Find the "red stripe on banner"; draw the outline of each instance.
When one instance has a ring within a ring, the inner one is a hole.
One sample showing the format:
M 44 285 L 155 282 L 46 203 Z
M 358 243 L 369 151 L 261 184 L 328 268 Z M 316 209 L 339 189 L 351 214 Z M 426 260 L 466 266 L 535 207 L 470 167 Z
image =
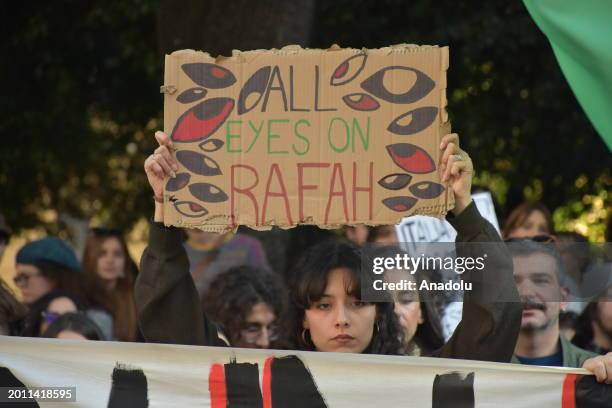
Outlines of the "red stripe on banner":
M 262 382 L 263 404 L 263 408 L 272 408 L 272 393 L 271 386 L 272 376 L 271 371 L 272 365 L 274 358 L 270 357 L 265 360 Z
M 561 408 L 576 408 L 575 389 L 575 385 L 577 377 L 577 374 L 567 374 L 564 380 L 562 394 L 562 404 Z
M 209 389 L 211 401 L 211 408 L 226 408 L 228 404 L 224 369 L 223 365 L 219 364 L 213 364 L 210 369 L 209 376 Z

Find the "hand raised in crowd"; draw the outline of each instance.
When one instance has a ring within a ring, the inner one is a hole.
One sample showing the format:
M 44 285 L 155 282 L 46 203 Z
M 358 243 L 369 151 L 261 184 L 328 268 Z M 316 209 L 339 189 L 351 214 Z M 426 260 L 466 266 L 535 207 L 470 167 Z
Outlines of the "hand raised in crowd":
M 164 132 L 158 131 L 154 135 L 159 145 L 159 147 L 145 160 L 144 167 L 149 183 L 153 191 L 155 200 L 160 203 L 163 199 L 164 181 L 167 177 L 175 177 L 175 172 L 178 171 L 178 165 L 171 153 L 172 143 L 169 137 Z
M 448 134 L 443 137 L 440 145 L 440 149 L 443 153 L 440 163 L 440 168 L 442 175 L 442 182 L 446 182 L 449 188 L 453 191 L 455 199 L 455 207 L 452 211 L 456 215 L 460 214 L 472 201 L 471 193 L 471 189 L 473 173 L 473 164 L 471 159 L 468 154 L 459 147 L 459 135 L 454 133 Z
M 585 361 L 582 367 L 583 368 L 591 372 L 595 375 L 598 382 L 604 382 L 607 384 L 612 384 L 612 352 L 591 358 Z

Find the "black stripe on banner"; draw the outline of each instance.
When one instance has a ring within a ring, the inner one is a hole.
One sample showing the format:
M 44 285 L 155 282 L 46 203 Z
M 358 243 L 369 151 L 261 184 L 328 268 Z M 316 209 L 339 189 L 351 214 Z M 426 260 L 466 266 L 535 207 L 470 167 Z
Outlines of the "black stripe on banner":
M 129 369 L 118 364 L 113 371 L 112 376 L 112 387 L 110 393 L 108 404 L 108 408 L 148 408 L 148 397 L 147 378 L 143 371 L 139 369 Z
M 436 375 L 433 385 L 432 404 L 432 408 L 475 408 L 474 383 L 475 372 L 466 373 L 454 372 L 450 373 Z
M 610 408 L 612 405 L 612 386 L 604 383 L 597 383 L 595 375 L 587 375 L 583 376 L 578 376 L 575 387 L 576 408 Z
M 272 404 L 274 408 L 278 407 L 305 408 L 326 408 L 327 406 L 317 387 L 315 382 L 310 372 L 301 360 L 296 356 L 288 356 L 283 358 L 274 358 L 271 365 L 271 382 Z
M 8 368 L 4 367 L 0 367 L 0 387 L 26 387 Z M 38 403 L 34 401 L 32 402 L 19 401 L 18 403 L 14 403 L 8 402 L 4 403 L 0 403 L 0 407 L 10 407 L 17 406 L 21 408 L 35 408 L 39 407 Z
M 262 394 L 259 384 L 259 369 L 257 364 L 245 363 L 239 363 L 233 362 L 224 365 L 227 394 L 227 399 L 228 403 L 227 408 L 263 408 Z

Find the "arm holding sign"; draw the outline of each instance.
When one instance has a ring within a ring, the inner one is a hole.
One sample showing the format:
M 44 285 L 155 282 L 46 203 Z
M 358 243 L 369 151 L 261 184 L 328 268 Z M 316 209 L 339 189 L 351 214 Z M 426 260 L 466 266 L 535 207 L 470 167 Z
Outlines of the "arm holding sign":
M 476 258 L 488 254 L 482 271 L 472 270 L 465 273 L 462 278 L 473 283 L 473 291 L 465 291 L 463 307 L 463 318 L 453 335 L 442 348 L 432 354 L 436 357 L 470 359 L 501 362 L 509 362 L 513 353 L 520 326 L 522 310 L 513 277 L 513 264 L 509 252 L 494 227 L 481 216 L 471 197 L 471 182 L 473 174 L 473 166 L 468 154 L 459 148 L 459 139 L 455 133 L 443 137 L 440 148 L 444 151 L 441 163 L 442 179 L 454 193 L 456 205 L 447 219 L 458 232 L 456 240 L 456 252 L 458 256 Z M 480 278 L 474 274 L 481 274 Z
M 145 250 L 141 259 L 141 271 L 136 281 L 135 290 L 135 298 L 140 328 L 147 342 L 215 346 L 223 346 L 227 345 L 218 337 L 216 326 L 209 321 L 203 313 L 199 297 L 189 270 L 189 262 L 182 242 L 180 229 L 170 227 L 165 227 L 163 223 L 163 187 L 165 178 L 173 176 L 178 167 L 169 150 L 171 143 L 167 135 L 158 131 L 155 136 L 160 146 L 155 151 L 145 162 L 145 170 L 154 195 L 155 203 L 154 221 L 151 225 L 148 246 Z

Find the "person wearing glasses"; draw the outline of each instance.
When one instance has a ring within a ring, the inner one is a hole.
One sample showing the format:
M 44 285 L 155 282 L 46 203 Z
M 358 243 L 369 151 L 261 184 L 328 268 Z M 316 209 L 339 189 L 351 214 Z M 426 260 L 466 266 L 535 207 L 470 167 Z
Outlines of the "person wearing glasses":
M 207 294 L 203 300 L 203 307 L 205 315 L 218 325 L 221 333 L 232 347 L 268 349 L 272 348 L 279 349 L 286 348 L 286 342 L 284 336 L 287 330 L 282 330 L 287 306 L 287 292 L 279 276 L 265 269 L 248 266 L 239 266 L 231 268 L 219 275 L 211 282 Z
M 81 295 L 83 287 L 83 279 L 79 262 L 73 250 L 63 241 L 54 237 L 48 237 L 27 243 L 19 250 L 16 256 L 16 274 L 14 278 L 14 283 L 20 291 L 23 303 L 30 306 L 47 294 L 55 290 L 59 290 L 76 295 Z

